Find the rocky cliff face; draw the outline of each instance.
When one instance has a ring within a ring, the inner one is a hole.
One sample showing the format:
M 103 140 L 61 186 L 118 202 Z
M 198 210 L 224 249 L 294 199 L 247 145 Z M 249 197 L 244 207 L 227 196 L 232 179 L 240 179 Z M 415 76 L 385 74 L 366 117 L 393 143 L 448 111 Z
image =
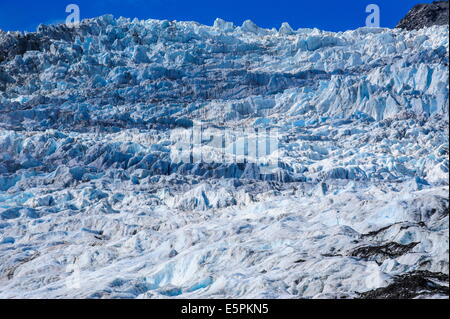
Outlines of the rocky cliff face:
M 413 7 L 402 20 L 398 23 L 397 28 L 400 28 L 408 30 L 415 30 L 436 25 L 449 25 L 449 1 L 435 1 L 430 4 L 419 4 Z

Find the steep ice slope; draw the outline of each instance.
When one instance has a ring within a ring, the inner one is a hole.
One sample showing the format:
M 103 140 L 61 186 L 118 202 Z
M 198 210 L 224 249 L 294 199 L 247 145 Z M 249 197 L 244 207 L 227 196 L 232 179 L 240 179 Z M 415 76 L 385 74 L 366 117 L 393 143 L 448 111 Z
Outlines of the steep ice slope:
M 216 297 L 325 298 L 347 297 L 438 297 L 448 295 L 448 25 L 413 31 L 365 28 L 337 33 L 308 29 L 292 30 L 286 23 L 278 30 L 263 30 L 247 20 L 240 28 L 219 19 L 210 27 L 191 22 L 115 19 L 107 16 L 85 21 L 76 29 L 41 26 L 35 34 L 0 33 L 0 297 L 101 297 L 105 298 Z M 235 149 L 258 138 L 263 131 L 275 133 L 277 149 L 268 156 L 279 160 L 276 168 L 268 171 L 250 160 L 224 159 L 223 147 Z M 194 161 L 174 161 L 180 140 L 198 130 L 199 122 L 204 133 Z M 233 140 L 225 146 L 208 142 L 211 127 L 222 134 L 238 132 L 244 142 Z

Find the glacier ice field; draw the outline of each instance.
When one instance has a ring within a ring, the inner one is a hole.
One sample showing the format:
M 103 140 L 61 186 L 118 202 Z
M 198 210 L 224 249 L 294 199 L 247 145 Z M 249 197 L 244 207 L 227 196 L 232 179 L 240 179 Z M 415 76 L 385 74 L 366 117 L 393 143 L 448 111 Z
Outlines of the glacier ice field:
M 34 33 L 0 32 L 0 298 L 448 298 L 449 250 L 449 65 L 448 26 L 435 26 L 415 31 L 366 27 L 338 33 L 312 29 L 293 30 L 286 22 L 278 29 L 262 29 L 247 19 L 240 27 L 218 18 L 211 27 L 194 22 L 126 19 L 107 16 L 84 20 L 74 29 L 64 25 L 40 26 Z M 180 160 L 174 160 L 182 138 L 192 141 L 192 132 L 200 124 L 202 129 L 214 128 L 216 132 L 244 132 L 242 136 L 222 143 L 208 143 L 209 134 L 200 135 L 199 143 Z M 249 153 L 249 144 L 261 149 L 264 143 L 254 142 L 260 132 L 277 132 L 265 159 L 277 162 L 269 171 L 264 163 L 245 158 Z M 236 157 L 232 150 L 243 151 L 244 159 Z

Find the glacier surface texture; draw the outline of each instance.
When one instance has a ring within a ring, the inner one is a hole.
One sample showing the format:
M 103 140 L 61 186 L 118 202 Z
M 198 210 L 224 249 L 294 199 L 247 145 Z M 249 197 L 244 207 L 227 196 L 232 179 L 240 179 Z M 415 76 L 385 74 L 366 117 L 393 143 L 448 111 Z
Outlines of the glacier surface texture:
M 116 19 L 109 15 L 83 21 L 77 28 L 41 25 L 35 33 L 0 32 L 0 298 L 448 298 L 449 246 L 448 26 L 435 26 L 418 30 L 364 28 L 336 33 L 312 29 L 293 30 L 286 22 L 278 29 L 261 29 L 249 20 L 239 27 L 218 18 L 211 27 L 192 22 Z

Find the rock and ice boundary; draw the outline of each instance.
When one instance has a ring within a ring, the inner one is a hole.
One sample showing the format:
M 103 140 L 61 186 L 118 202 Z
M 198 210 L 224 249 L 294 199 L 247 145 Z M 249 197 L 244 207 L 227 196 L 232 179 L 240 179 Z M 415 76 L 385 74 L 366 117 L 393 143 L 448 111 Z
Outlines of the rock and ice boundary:
M 35 33 L 0 32 L 0 298 L 437 298 L 448 297 L 449 237 L 448 26 L 435 26 L 415 31 L 396 29 L 366 28 L 336 33 L 312 29 L 293 30 L 286 22 L 277 30 L 261 29 L 249 20 L 239 27 L 218 18 L 212 27 L 190 22 L 127 19 L 104 16 L 83 21 L 79 27 L 40 26 Z

